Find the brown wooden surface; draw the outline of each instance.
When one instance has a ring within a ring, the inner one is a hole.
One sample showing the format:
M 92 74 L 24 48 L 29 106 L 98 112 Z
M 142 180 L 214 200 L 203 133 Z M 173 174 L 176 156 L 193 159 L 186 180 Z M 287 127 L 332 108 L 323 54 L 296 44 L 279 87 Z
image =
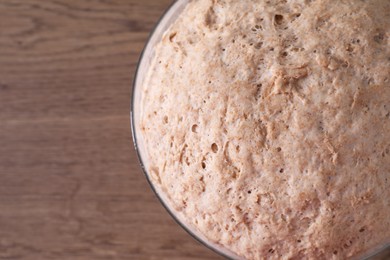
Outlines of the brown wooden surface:
M 174 259 L 221 259 L 217 255 L 200 245 L 176 224 L 157 201 L 140 170 L 132 144 L 129 121 L 130 90 L 137 61 L 149 33 L 172 0 L 0 0 L 0 259 Z
M 195 241 L 176 224 L 157 201 L 141 172 L 132 144 L 129 123 L 129 109 L 131 84 L 138 58 L 150 31 L 172 0 L 0 0 L 0 259 L 198 259 L 222 259 Z

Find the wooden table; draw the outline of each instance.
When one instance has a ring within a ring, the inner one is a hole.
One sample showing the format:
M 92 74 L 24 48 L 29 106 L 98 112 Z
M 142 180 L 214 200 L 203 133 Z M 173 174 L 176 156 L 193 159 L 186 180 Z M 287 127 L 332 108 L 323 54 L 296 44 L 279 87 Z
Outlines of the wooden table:
M 149 33 L 172 0 L 0 0 L 0 259 L 92 259 L 222 259 L 198 243 L 177 225 L 159 203 L 146 182 L 137 161 L 131 138 L 129 115 L 132 81 L 139 56 Z
M 0 0 L 0 259 L 94 259 L 223 259 L 195 241 L 176 224 L 162 207 L 151 191 L 140 169 L 132 144 L 129 123 L 129 111 L 131 85 L 138 58 L 150 31 L 172 0 Z

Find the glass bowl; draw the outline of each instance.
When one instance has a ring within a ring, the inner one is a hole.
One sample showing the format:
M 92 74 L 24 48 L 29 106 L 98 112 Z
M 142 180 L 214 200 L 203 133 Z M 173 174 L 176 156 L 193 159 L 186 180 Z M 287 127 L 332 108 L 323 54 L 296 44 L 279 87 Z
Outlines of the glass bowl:
M 239 260 L 244 259 L 218 244 L 210 241 L 202 234 L 195 229 L 191 224 L 187 223 L 183 215 L 172 207 L 169 201 L 159 187 L 154 185 L 148 172 L 148 167 L 147 152 L 145 148 L 144 141 L 140 129 L 140 124 L 141 108 L 140 103 L 142 99 L 142 93 L 141 88 L 145 79 L 146 74 L 154 56 L 154 48 L 161 40 L 165 32 L 177 18 L 191 0 L 175 0 L 162 16 L 151 34 L 145 47 L 141 55 L 135 75 L 133 84 L 131 108 L 130 116 L 133 139 L 134 144 L 141 167 L 152 189 L 162 204 L 175 221 L 194 238 L 207 247 L 222 256 L 228 259 L 235 259 Z M 367 253 L 363 256 L 359 256 L 354 259 L 366 259 L 379 260 L 390 259 L 390 243 L 375 249 Z

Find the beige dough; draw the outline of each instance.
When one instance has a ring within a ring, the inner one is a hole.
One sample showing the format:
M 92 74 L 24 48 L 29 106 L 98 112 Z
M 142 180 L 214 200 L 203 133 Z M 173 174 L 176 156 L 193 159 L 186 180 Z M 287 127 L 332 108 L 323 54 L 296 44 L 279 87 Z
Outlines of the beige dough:
M 155 57 L 143 88 L 141 129 L 148 153 L 149 171 L 154 184 L 162 189 L 173 208 L 184 215 L 187 223 L 213 241 L 247 259 L 344 259 L 363 254 L 390 241 L 390 0 L 197 0 L 190 3 L 178 19 L 165 34 L 162 41 L 155 49 Z

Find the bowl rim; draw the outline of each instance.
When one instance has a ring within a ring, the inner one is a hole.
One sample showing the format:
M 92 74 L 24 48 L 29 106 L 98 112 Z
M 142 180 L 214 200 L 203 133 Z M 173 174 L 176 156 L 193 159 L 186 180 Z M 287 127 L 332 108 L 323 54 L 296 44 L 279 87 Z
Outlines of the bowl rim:
M 135 95 L 137 87 L 137 81 L 139 74 L 140 66 L 145 56 L 146 51 L 151 43 L 151 40 L 159 27 L 162 21 L 166 18 L 168 13 L 179 3 L 183 0 L 174 0 L 169 5 L 164 11 L 157 21 L 150 33 L 142 50 L 136 66 L 130 92 L 131 93 L 130 116 L 130 126 L 132 135 L 132 139 L 134 147 L 136 152 L 136 156 L 141 167 L 143 173 L 150 187 L 157 198 L 163 207 L 180 227 L 186 231 L 190 236 L 202 245 L 217 254 L 225 258 L 231 260 L 236 259 L 223 252 L 195 234 L 188 226 L 179 219 L 163 199 L 159 193 L 154 185 L 146 168 L 142 158 L 137 140 L 137 133 L 135 125 L 134 111 L 135 105 Z M 360 256 L 364 260 L 369 260 L 374 257 L 382 253 L 390 250 L 390 243 L 387 243 L 372 251 Z

